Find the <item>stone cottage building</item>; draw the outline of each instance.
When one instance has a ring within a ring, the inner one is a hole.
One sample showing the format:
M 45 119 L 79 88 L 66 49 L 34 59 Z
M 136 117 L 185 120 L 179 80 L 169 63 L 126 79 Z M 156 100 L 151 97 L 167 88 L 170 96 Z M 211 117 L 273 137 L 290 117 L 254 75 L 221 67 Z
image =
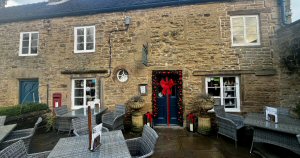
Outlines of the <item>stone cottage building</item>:
M 145 101 L 144 112 L 154 112 L 156 124 L 165 124 L 168 116 L 171 120 L 171 124 L 182 125 L 183 117 L 191 110 L 191 106 L 196 95 L 200 93 L 207 93 L 215 97 L 215 104 L 223 104 L 228 112 L 248 112 L 260 110 L 267 104 L 280 104 L 279 75 L 278 59 L 274 54 L 273 48 L 274 44 L 273 39 L 277 30 L 285 23 L 289 23 L 289 1 L 277 0 L 168 0 L 161 1 L 153 0 L 131 0 L 127 1 L 117 0 L 59 0 L 0 9 L 0 106 L 20 104 L 30 101 L 48 103 L 51 108 L 57 104 L 67 105 L 72 110 L 86 105 L 88 101 L 99 98 L 102 104 L 112 108 L 115 104 L 123 104 L 133 96 L 142 94 Z M 166 92 L 170 91 L 170 111 L 167 110 Z

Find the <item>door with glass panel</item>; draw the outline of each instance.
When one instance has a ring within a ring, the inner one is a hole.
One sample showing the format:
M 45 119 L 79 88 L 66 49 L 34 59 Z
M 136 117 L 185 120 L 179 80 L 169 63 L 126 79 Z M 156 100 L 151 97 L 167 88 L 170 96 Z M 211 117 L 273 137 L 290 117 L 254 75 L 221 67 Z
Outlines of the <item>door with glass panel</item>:
M 96 98 L 99 98 L 95 95 L 97 94 L 96 83 L 96 79 L 74 79 L 72 84 L 73 86 L 72 98 L 73 108 L 76 109 L 86 106 L 88 101 L 92 101 Z

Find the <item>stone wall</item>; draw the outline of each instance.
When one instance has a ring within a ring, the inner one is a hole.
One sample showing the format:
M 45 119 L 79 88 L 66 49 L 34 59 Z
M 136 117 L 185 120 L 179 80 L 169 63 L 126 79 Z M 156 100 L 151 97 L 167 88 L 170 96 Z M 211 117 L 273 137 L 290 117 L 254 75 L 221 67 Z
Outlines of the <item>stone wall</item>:
M 183 100 L 185 107 L 185 112 L 189 111 L 195 95 L 204 91 L 205 85 L 204 80 L 206 76 L 217 75 L 240 75 L 241 93 L 241 106 L 242 112 L 261 110 L 265 104 L 279 104 L 279 78 L 276 72 L 277 67 L 273 53 L 271 40 L 279 26 L 280 19 L 278 3 L 272 0 L 249 0 L 241 2 L 212 3 L 140 10 L 112 13 L 105 13 L 85 16 L 69 17 L 2 24 L 0 26 L 0 62 L 0 105 L 10 105 L 18 103 L 19 91 L 19 79 L 26 78 L 38 78 L 40 83 L 40 96 L 42 102 L 47 102 L 46 84 L 49 84 L 49 102 L 52 106 L 51 97 L 53 93 L 58 92 L 63 94 L 63 103 L 71 107 L 71 82 L 73 78 L 84 77 L 95 77 L 101 81 L 102 86 L 102 100 L 104 104 L 110 107 L 116 104 L 125 102 L 134 95 L 138 94 L 138 84 L 149 84 L 148 95 L 144 97 L 146 101 L 145 111 L 151 111 L 152 106 L 151 99 L 152 70 L 183 70 Z M 260 18 L 261 46 L 249 47 L 231 47 L 230 16 L 239 14 L 258 14 Z M 74 54 L 74 27 L 96 25 L 96 52 L 88 53 Z M 40 35 L 38 56 L 28 57 L 18 57 L 20 32 L 27 32 L 29 31 L 38 31 Z M 128 30 L 112 33 L 112 74 L 73 74 L 69 75 L 61 74 L 62 71 L 74 70 L 109 70 L 109 46 L 108 41 L 110 32 L 115 29 L 124 29 L 124 16 L 129 16 L 133 19 Z M 114 76 L 118 68 L 126 68 L 130 73 L 129 81 L 125 83 L 119 83 Z M 149 43 L 149 66 L 142 65 L 142 45 Z
M 277 31 L 277 46 L 278 46 L 276 50 L 277 54 L 280 58 L 281 63 L 277 64 L 280 66 L 280 100 L 280 104 L 283 106 L 289 107 L 293 107 L 298 103 L 300 102 L 300 87 L 299 83 L 300 75 L 300 70 L 299 72 L 300 64 L 299 60 L 300 54 L 300 36 L 299 32 L 300 28 L 300 21 L 297 21 Z M 298 64 L 294 70 L 292 69 L 287 67 L 283 62 L 283 58 L 288 56 L 289 55 L 296 56 L 297 59 L 298 57 Z M 294 51 L 299 53 L 291 53 L 291 49 L 296 50 Z

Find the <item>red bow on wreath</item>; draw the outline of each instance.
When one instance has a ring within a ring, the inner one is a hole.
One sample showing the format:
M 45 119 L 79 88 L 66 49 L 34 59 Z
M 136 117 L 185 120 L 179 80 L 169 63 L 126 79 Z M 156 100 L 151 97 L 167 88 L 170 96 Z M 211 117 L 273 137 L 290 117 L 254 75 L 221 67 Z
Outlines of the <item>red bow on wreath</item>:
M 171 88 L 175 85 L 174 81 L 171 79 L 172 80 L 168 80 L 168 77 L 166 77 L 166 81 L 162 79 L 160 82 L 161 87 L 163 88 L 162 93 L 163 95 L 170 94 L 168 95 L 172 94 Z
M 188 120 L 192 122 L 193 123 L 195 123 L 195 115 L 193 114 L 188 114 Z

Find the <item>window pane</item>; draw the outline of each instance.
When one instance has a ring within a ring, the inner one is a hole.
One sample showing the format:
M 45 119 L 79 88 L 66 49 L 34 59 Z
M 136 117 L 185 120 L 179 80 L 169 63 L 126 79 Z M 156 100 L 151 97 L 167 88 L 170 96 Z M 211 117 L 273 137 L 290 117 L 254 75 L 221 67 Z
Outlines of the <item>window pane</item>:
M 84 36 L 78 36 L 77 39 L 77 43 L 83 43 L 84 41 Z
M 29 41 L 23 41 L 22 43 L 23 45 L 21 46 L 25 47 L 29 47 Z
M 245 26 L 244 25 L 243 17 L 236 17 L 232 18 L 232 23 L 233 27 L 237 27 L 237 26 L 241 27 Z
M 212 77 L 214 78 L 209 78 L 208 81 L 208 94 L 214 96 L 220 96 L 221 92 L 220 94 L 221 90 L 220 83 L 220 78 L 218 77 Z
M 237 44 L 244 43 L 244 36 L 233 36 L 233 43 Z
M 84 44 L 77 44 L 77 50 L 84 50 Z
M 93 50 L 94 48 L 94 44 L 92 43 L 87 43 L 86 48 L 86 50 Z
M 92 35 L 88 36 L 87 35 L 86 42 L 92 43 L 90 42 L 94 42 L 94 36 Z
M 233 35 L 243 35 L 244 33 L 244 27 L 233 27 L 232 32 L 233 30 L 232 34 L 233 32 Z
M 22 48 L 22 54 L 28 54 L 28 49 L 30 48 Z
M 256 34 L 249 34 L 251 35 L 247 35 L 246 42 L 249 43 L 257 43 L 258 42 L 258 38 Z
M 75 98 L 75 106 L 83 106 L 83 98 Z
M 247 27 L 250 26 L 257 26 L 257 18 L 255 17 L 246 17 L 245 19 L 245 23 Z
M 94 33 L 94 29 L 95 28 L 91 27 L 86 29 L 87 33 L 86 35 L 89 36 L 89 35 L 93 35 Z
M 224 101 L 225 108 L 236 108 L 237 106 L 236 98 L 225 98 Z
M 75 88 L 83 88 L 84 84 L 84 81 L 82 80 L 75 80 Z
M 84 28 L 79 28 L 81 29 L 77 29 L 77 35 L 84 35 Z
M 31 47 L 31 54 L 37 54 L 37 47 Z
M 31 47 L 37 47 L 38 40 L 37 42 L 37 40 L 33 40 L 32 42 L 31 40 Z
M 28 42 L 29 38 L 29 34 L 28 33 L 24 33 L 23 36 L 23 40 L 27 40 Z
M 31 38 L 33 40 L 37 40 L 38 38 L 38 33 L 32 33 Z
M 249 34 L 257 34 L 257 27 L 255 26 L 251 26 L 253 27 L 248 27 L 246 28 L 246 32 L 247 36 Z
M 96 80 L 94 79 L 92 80 L 86 80 L 86 86 L 89 87 L 93 87 L 91 88 L 95 87 Z
M 75 97 L 83 97 L 84 93 L 83 94 L 83 89 L 75 89 Z

